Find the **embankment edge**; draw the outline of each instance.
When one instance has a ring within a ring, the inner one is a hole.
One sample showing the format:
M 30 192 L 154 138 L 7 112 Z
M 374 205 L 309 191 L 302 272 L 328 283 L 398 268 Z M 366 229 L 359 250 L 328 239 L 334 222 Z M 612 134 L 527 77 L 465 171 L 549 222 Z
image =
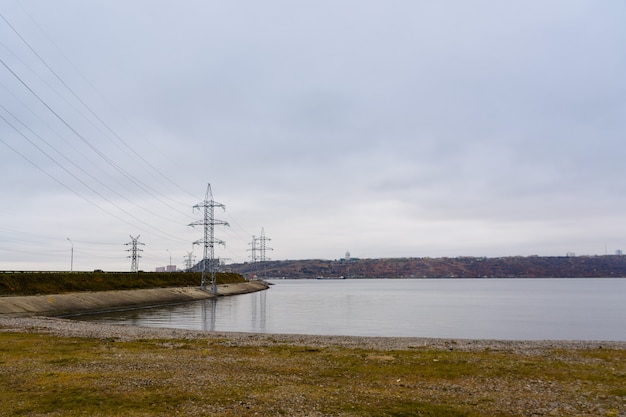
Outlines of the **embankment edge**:
M 269 287 L 265 283 L 258 281 L 249 281 L 251 282 L 218 285 L 217 295 L 198 287 L 159 288 L 121 291 L 83 292 L 76 293 L 49 295 L 0 297 L 0 315 L 18 317 L 38 315 L 39 316 L 58 316 L 89 313 L 104 311 L 181 303 L 223 296 L 242 294 L 265 290 Z

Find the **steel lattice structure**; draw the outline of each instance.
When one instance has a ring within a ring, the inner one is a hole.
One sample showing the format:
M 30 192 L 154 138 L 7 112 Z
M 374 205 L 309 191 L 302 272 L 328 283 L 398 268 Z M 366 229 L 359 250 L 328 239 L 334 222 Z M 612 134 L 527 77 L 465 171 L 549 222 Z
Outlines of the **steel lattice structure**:
M 252 263 L 258 262 L 257 261 L 257 242 L 258 240 L 255 235 L 252 235 L 252 240 L 249 244 L 251 247 L 247 250 L 251 252 L 250 258 Z
M 271 241 L 271 239 L 270 238 L 266 238 L 265 235 L 264 228 L 262 228 L 260 237 L 257 239 L 259 243 L 258 249 L 260 254 L 259 257 L 259 261 L 261 262 L 265 262 L 271 259 L 266 257 L 266 251 L 271 250 L 269 251 L 273 250 L 273 248 L 267 247 L 266 242 Z
M 187 256 L 184 257 L 185 266 L 185 270 L 189 272 L 192 268 L 195 260 L 195 256 L 193 255 L 193 251 L 191 252 L 187 252 Z
M 192 244 L 203 244 L 204 250 L 202 264 L 202 269 L 201 288 L 206 288 L 207 284 L 207 275 L 210 276 L 211 288 L 211 293 L 217 293 L 217 289 L 215 276 L 218 269 L 218 263 L 215 258 L 214 248 L 216 244 L 226 245 L 224 241 L 215 238 L 214 231 L 216 225 L 220 225 L 229 226 L 227 222 L 215 219 L 214 214 L 215 208 L 218 207 L 225 210 L 225 205 L 214 201 L 210 183 L 208 183 L 206 193 L 205 200 L 198 204 L 193 206 L 194 209 L 203 210 L 204 214 L 204 218 L 188 225 L 191 226 L 203 226 L 204 234 L 203 239 L 197 240 Z
M 271 259 L 266 256 L 266 251 L 274 249 L 267 246 L 267 242 L 272 240 L 265 236 L 264 228 L 262 228 L 260 237 L 252 236 L 251 247 L 249 250 L 251 251 L 251 259 L 252 263 L 260 262 L 264 269 L 263 272 L 264 278 L 266 278 L 266 266 L 265 262 Z
M 131 258 L 131 272 L 138 272 L 138 259 L 142 257 L 137 253 L 143 251 L 143 249 L 138 248 L 138 245 L 146 245 L 143 243 L 138 241 L 140 234 L 136 237 L 129 235 L 132 241 L 124 244 L 126 245 L 130 245 L 132 248 L 125 250 L 131 252 L 131 255 L 126 257 Z

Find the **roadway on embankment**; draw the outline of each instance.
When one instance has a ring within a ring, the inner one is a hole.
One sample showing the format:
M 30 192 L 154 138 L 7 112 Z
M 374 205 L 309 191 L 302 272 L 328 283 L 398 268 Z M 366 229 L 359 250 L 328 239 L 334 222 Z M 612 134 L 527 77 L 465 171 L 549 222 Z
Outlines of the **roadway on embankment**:
M 217 295 L 197 287 L 184 287 L 92 292 L 82 292 L 63 294 L 28 296 L 18 296 L 0 297 L 0 314 L 8 316 L 29 316 L 33 315 L 56 316 L 97 312 L 181 303 L 223 296 L 249 293 L 264 290 L 269 287 L 264 283 L 259 281 L 218 285 Z

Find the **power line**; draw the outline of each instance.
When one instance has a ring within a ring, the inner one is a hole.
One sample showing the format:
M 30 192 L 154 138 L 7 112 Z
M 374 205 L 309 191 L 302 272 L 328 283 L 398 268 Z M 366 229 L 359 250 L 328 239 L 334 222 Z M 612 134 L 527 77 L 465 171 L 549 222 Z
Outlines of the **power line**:
M 172 209 L 177 210 L 144 187 L 140 181 L 136 179 L 94 146 L 74 128 L 36 93 L 5 61 L 0 58 L 0 62 L 34 97 L 93 151 L 101 158 L 130 181 L 147 193 Z M 90 190 L 98 195 L 106 201 L 141 223 L 151 227 L 151 226 L 126 211 L 114 203 L 78 177 L 61 164 L 54 158 L 31 140 L 5 118 L 1 118 L 30 143 L 63 170 Z M 4 144 L 34 165 L 33 161 L 3 140 Z M 90 174 L 86 174 L 91 178 L 106 188 L 123 198 L 121 195 Z M 62 154 L 39 135 L 35 135 L 39 138 L 58 154 Z M 46 174 L 65 187 L 65 188 L 71 188 L 52 175 L 47 173 Z M 25 125 L 11 113 L 3 105 L 3 109 L 23 125 Z M 86 171 L 73 162 L 72 165 L 84 172 Z M 76 191 L 71 189 L 73 193 L 81 195 Z M 87 200 L 82 194 L 81 198 Z M 45 171 L 39 167 L 37 167 L 41 171 Z
M 112 201 L 76 175 L 70 171 L 32 141 L 7 120 L 4 116 L 0 115 L 0 119 L 4 120 L 12 128 L 60 168 L 69 175 L 95 194 L 117 209 L 142 224 L 148 227 L 153 228 L 160 233 L 169 234 L 155 228 L 141 219 L 127 211 Z M 6 142 L 3 139 L 2 142 L 15 152 L 37 168 L 75 194 L 99 208 L 103 210 L 108 214 L 114 215 L 85 197 L 67 185 L 62 181 L 53 176 L 47 172 Z M 170 235 L 172 237 L 178 239 L 175 235 Z M 115 216 L 117 218 L 121 220 L 121 217 Z
M 130 173 L 114 162 L 96 147 L 92 144 L 58 113 L 19 76 L 5 61 L 0 58 L 0 63 L 49 111 L 97 155 L 133 184 L 166 206 L 176 211 L 176 209 L 158 196 L 156 190 L 134 177 Z M 72 89 L 37 52 L 4 16 L 0 15 L 5 22 L 9 26 L 28 48 L 45 66 L 68 91 L 99 121 L 136 155 L 139 154 L 117 135 L 113 130 L 103 119 L 96 114 L 90 106 L 75 93 Z M 151 226 L 114 203 L 77 176 L 31 140 L 5 118 L 2 119 L 41 152 L 64 171 L 107 202 L 139 222 L 149 227 Z M 132 204 L 137 205 L 66 157 L 54 147 L 31 129 L 27 127 L 27 129 L 58 154 L 63 156 L 66 161 L 87 176 L 111 192 Z M 3 140 L 8 147 L 34 165 L 33 161 Z M 160 218 L 173 223 L 179 223 L 162 216 L 144 207 L 144 210 Z M 23 126 L 27 126 L 3 106 L 6 112 Z M 79 194 L 75 189 L 70 190 L 87 201 L 89 199 Z M 63 183 L 58 178 L 54 177 L 56 182 Z M 65 188 L 70 188 L 68 184 L 63 184 Z M 180 240 L 176 237 L 171 235 L 176 240 Z M 117 215 L 112 217 L 120 219 Z M 141 157 L 142 161 L 148 162 Z M 50 173 L 46 175 L 53 177 Z M 102 210 L 102 207 L 95 205 Z M 109 215 L 111 213 L 105 210 Z M 43 172 L 41 168 L 37 168 Z
M 149 213 L 166 221 L 173 223 L 179 223 L 171 219 L 164 217 L 157 213 L 140 206 L 124 196 L 114 189 L 109 186 L 89 172 L 81 167 L 70 158 L 59 151 L 43 138 L 22 122 L 0 103 L 0 107 L 31 133 L 45 144 L 63 159 L 67 163 L 73 166 L 81 172 L 111 192 L 129 203 L 141 208 Z M 68 170 L 66 166 L 62 164 L 41 148 L 30 139 L 5 118 L 0 113 L 0 119 L 3 120 L 19 134 L 23 137 L 33 146 L 42 153 L 63 170 L 84 185 L 86 184 L 79 178 Z M 92 188 L 86 185 L 91 190 L 95 192 Z M 96 192 L 98 195 L 103 196 L 102 195 Z
M 6 117 L 1 118 L 16 132 L 64 172 L 87 189 L 124 214 L 148 227 L 158 231 L 161 236 L 165 234 L 178 241 L 183 241 L 176 236 L 168 234 L 133 215 L 112 201 L 109 192 L 154 215 L 171 222 L 173 221 L 132 202 L 106 183 L 105 178 L 100 178 L 82 167 L 37 133 L 13 114 L 6 107 L 2 106 L 6 113 L 18 123 L 21 127 L 11 124 Z M 45 77 L 45 72 L 39 71 L 42 76 L 31 69 L 32 73 L 78 113 L 121 149 L 120 144 L 135 158 L 148 168 L 147 172 L 156 174 L 184 192 L 191 194 L 160 171 L 131 146 L 119 135 L 115 131 L 107 121 L 95 112 L 93 108 L 83 99 L 77 93 L 45 60 L 18 30 L 10 23 L 6 17 L 0 14 L 0 16 L 8 26 L 35 57 L 41 62 L 60 84 L 56 84 L 50 77 Z M 37 84 L 33 84 L 32 79 L 18 64 L 12 69 L 13 60 L 6 61 L 0 58 L 0 62 L 25 89 L 59 121 L 68 129 L 99 158 L 104 161 L 117 172 L 131 184 L 173 210 L 178 210 L 167 202 L 176 201 L 154 189 L 120 165 L 99 147 L 92 143 L 93 139 L 89 135 L 85 135 L 85 131 L 76 125 L 76 120 L 67 118 L 67 114 L 59 104 L 49 99 L 41 88 L 36 88 Z M 42 173 L 83 200 L 109 215 L 127 224 L 137 228 L 135 224 L 126 220 L 114 211 L 108 210 L 84 192 L 82 188 L 72 181 L 62 175 L 58 176 L 44 166 L 39 166 L 31 153 L 27 153 L 19 145 L 13 145 L 9 142 L 10 138 L 0 138 L 3 144 Z M 88 150 L 88 156 L 66 141 L 65 136 L 55 132 L 64 141 L 88 161 L 92 160 L 97 161 Z M 36 113 L 29 107 L 36 108 L 39 106 L 28 106 L 19 98 L 9 91 L 18 100 L 36 117 L 46 124 L 38 113 L 44 116 L 45 111 Z M 48 36 L 49 40 L 72 66 L 76 68 Z M 63 87 L 78 101 L 73 101 L 69 95 L 63 93 Z M 77 70 L 80 74 L 91 86 L 104 99 L 94 86 Z M 96 120 L 105 128 L 106 132 L 94 124 Z M 30 67 L 16 55 L 13 54 L 26 68 Z M 123 189 L 130 192 L 134 188 L 131 186 Z M 82 105 L 92 117 L 87 114 L 78 104 Z M 42 142 L 38 143 L 31 138 L 37 138 Z M 97 187 L 103 187 L 108 192 L 104 192 Z M 74 145 L 79 144 L 76 140 L 71 140 Z M 139 230 L 146 232 L 145 228 L 138 227 Z M 42 32 L 47 36 L 41 27 L 37 25 Z M 83 152 L 87 149 L 79 146 Z M 108 169 L 102 172 L 111 173 Z M 216 241 L 217 245 L 224 242 Z M 30 15 L 28 16 L 37 24 Z M 18 86 L 13 90 L 18 91 Z M 33 104 L 34 100 L 28 100 Z M 117 138 L 117 142 L 111 139 Z M 11 54 L 12 50 L 7 49 Z M 46 79 L 52 82 L 47 83 Z M 35 62 L 31 58 L 30 62 Z M 229 224 L 225 222 L 221 224 Z
M 58 74 L 17 30 L 0 12 L 0 16 L 9 27 L 38 59 L 70 93 L 75 99 L 79 101 L 88 112 L 94 117 L 128 150 L 148 167 L 162 178 L 179 189 L 191 195 L 188 191 L 184 189 L 169 178 L 148 161 L 111 128 L 111 126 L 102 119 Z M 23 8 L 22 9 L 56 48 L 60 51 L 62 56 L 76 69 L 69 59 L 62 53 L 60 49 L 47 35 L 43 30 Z M 144 182 L 144 186 L 149 187 Z M 184 205 L 183 202 L 178 204 Z M 150 189 L 154 192 L 158 191 Z M 93 85 L 89 83 L 94 89 Z
M 177 210 L 155 194 L 155 190 L 133 176 L 127 171 L 113 161 L 90 142 L 81 134 L 46 102 L 0 57 L 0 62 L 25 88 L 49 111 L 76 136 L 104 161 L 140 189 L 151 196 L 172 209 Z

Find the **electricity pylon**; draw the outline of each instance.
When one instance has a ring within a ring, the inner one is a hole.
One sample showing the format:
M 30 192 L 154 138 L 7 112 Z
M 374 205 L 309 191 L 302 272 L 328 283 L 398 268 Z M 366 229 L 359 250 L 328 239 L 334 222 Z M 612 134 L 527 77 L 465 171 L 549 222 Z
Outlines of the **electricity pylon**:
M 226 245 L 224 241 L 215 238 L 214 233 L 215 225 L 220 225 L 229 226 L 227 222 L 215 219 L 214 214 L 215 206 L 225 210 L 225 205 L 214 201 L 211 189 L 210 182 L 206 189 L 205 201 L 193 206 L 194 209 L 203 209 L 204 213 L 204 218 L 188 225 L 191 226 L 203 226 L 204 230 L 204 238 L 193 242 L 194 245 L 202 243 L 204 247 L 202 271 L 201 288 L 206 288 L 207 282 L 207 274 L 210 275 L 211 283 L 211 293 L 217 293 L 216 277 L 215 277 L 218 266 L 215 259 L 214 248 L 216 244 Z
M 189 252 L 187 252 L 187 256 L 184 257 L 185 270 L 189 272 L 192 268 L 195 261 L 195 256 L 193 255 L 193 251 Z
M 266 271 L 266 266 L 265 262 L 271 259 L 266 256 L 266 251 L 274 249 L 267 246 L 267 242 L 272 240 L 266 237 L 264 232 L 264 228 L 262 228 L 260 237 L 252 236 L 251 247 L 251 260 L 253 263 L 260 262 L 262 267 L 264 268 L 263 274 L 265 279 L 267 274 Z
M 129 235 L 132 241 L 124 244 L 126 245 L 130 245 L 132 248 L 125 250 L 131 252 L 131 255 L 126 257 L 131 258 L 131 272 L 138 272 L 138 259 L 142 257 L 137 253 L 143 251 L 143 249 L 138 248 L 138 245 L 146 245 L 143 243 L 138 241 L 140 234 L 136 237 Z
M 258 239 L 259 244 L 258 248 L 260 255 L 259 253 L 259 258 L 260 262 L 265 262 L 269 260 L 271 259 L 266 257 L 266 251 L 274 249 L 266 246 L 266 242 L 271 241 L 271 239 L 265 237 L 264 228 L 262 228 L 260 237 Z
M 253 263 L 257 262 L 257 239 L 255 235 L 252 235 L 252 240 L 249 244 L 251 247 L 247 250 L 251 252 L 250 258 L 252 263 Z

